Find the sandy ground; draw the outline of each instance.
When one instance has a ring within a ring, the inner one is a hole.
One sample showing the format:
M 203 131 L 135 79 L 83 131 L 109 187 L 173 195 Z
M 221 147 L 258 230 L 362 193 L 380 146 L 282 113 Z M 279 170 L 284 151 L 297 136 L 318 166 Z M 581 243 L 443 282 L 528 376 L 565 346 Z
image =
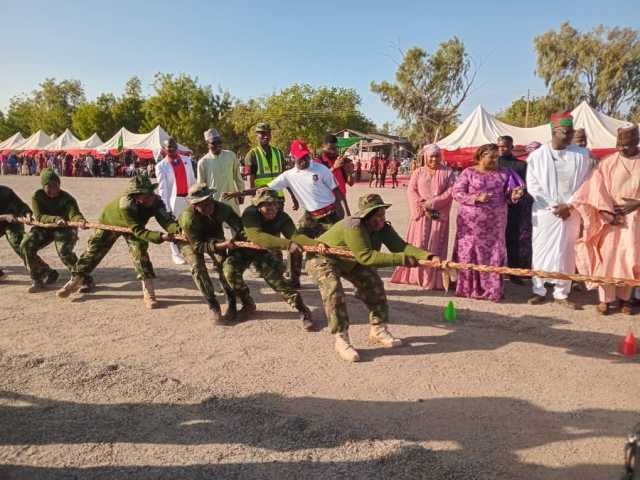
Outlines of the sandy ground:
M 0 241 L 0 264 L 10 276 L 0 286 L 0 479 L 243 478 L 281 478 L 618 479 L 625 436 L 640 418 L 640 362 L 619 357 L 614 351 L 631 322 L 620 315 L 600 318 L 594 313 L 594 292 L 577 296 L 585 309 L 573 312 L 548 305 L 528 307 L 529 288 L 507 284 L 507 298 L 502 304 L 454 299 L 460 318 L 454 326 L 443 322 L 442 311 L 452 296 L 387 283 L 394 332 L 410 345 L 391 351 L 366 346 L 366 311 L 356 298 L 349 297 L 353 341 L 362 349 L 363 363 L 350 365 L 336 358 L 329 332 L 305 333 L 286 305 L 260 281 L 247 273 L 260 311 L 257 319 L 232 327 L 214 327 L 186 268 L 171 265 L 166 245 L 151 247 L 162 309 L 145 311 L 124 242 L 120 240 L 95 273 L 100 291 L 73 301 L 60 301 L 52 291 L 35 295 L 27 294 L 28 276 L 4 239 Z M 64 179 L 63 187 L 74 194 L 87 218 L 96 220 L 102 207 L 124 189 L 124 179 Z M 389 217 L 403 235 L 408 221 L 404 190 L 384 190 L 384 199 L 393 202 Z M 0 179 L 28 200 L 39 179 L 10 176 Z M 326 325 L 318 294 L 305 275 L 303 297 Z M 51 245 L 41 254 L 62 273 L 59 286 L 68 276 Z M 368 189 L 358 186 L 350 191 L 351 204 Z M 77 251 L 83 251 L 89 232 L 82 232 Z M 380 271 L 387 281 L 392 270 Z

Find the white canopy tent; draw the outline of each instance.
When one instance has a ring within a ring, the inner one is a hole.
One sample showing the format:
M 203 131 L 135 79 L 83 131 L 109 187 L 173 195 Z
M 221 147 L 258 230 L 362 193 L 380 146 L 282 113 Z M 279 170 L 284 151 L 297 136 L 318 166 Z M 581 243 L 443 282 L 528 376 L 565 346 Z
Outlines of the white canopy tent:
M 69 129 L 65 129 L 63 133 L 48 144 L 42 150 L 51 151 L 60 151 L 67 150 L 71 144 L 72 146 L 80 141 Z
M 14 150 L 22 152 L 31 151 L 36 151 L 43 150 L 48 144 L 52 142 L 52 138 L 41 130 L 39 130 L 33 134 L 22 143 L 18 145 Z
M 25 139 L 19 131 L 7 139 L 0 143 L 0 152 L 11 151 L 21 144 L 24 143 Z
M 515 145 L 525 145 L 531 142 L 536 141 L 543 143 L 551 140 L 551 130 L 548 124 L 530 128 L 524 128 L 512 126 L 498 120 L 479 105 L 453 133 L 437 142 L 440 147 L 448 150 L 475 147 L 488 143 L 495 143 L 499 136 L 506 135 L 513 137 Z M 589 148 L 615 148 L 617 129 L 630 123 L 607 116 L 594 110 L 584 100 L 571 112 L 574 118 L 574 128 L 585 128 Z
M 150 132 L 142 134 L 136 134 L 129 131 L 123 127 L 110 139 L 95 149 L 100 153 L 104 153 L 117 151 L 121 143 L 123 150 L 132 150 L 140 157 L 157 159 L 160 155 L 164 148 L 164 142 L 170 138 L 169 134 L 161 127 L 157 126 Z M 178 149 L 181 154 L 186 155 L 190 155 L 191 151 L 188 147 L 178 144 Z
M 75 154 L 88 153 L 95 150 L 96 148 L 104 143 L 96 133 L 94 133 L 88 138 L 84 140 L 80 140 L 76 139 L 75 142 L 69 143 L 64 149 L 67 153 Z

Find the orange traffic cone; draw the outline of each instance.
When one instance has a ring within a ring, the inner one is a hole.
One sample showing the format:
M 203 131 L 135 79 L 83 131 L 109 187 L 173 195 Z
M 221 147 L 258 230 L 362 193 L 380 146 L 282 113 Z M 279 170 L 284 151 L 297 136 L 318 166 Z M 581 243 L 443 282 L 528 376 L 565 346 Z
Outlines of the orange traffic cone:
M 625 337 L 620 344 L 619 349 L 619 353 L 627 357 L 634 357 L 637 353 L 637 345 L 636 338 L 631 330 Z

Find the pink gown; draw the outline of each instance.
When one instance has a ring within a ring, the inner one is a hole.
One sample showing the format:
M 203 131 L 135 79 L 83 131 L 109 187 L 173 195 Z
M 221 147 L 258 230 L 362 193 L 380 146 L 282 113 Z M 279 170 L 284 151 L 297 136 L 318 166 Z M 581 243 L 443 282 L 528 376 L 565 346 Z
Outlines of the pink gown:
M 426 167 L 417 168 L 411 175 L 407 193 L 410 210 L 410 222 L 405 240 L 412 245 L 425 250 L 444 259 L 447 255 L 449 232 L 449 217 L 452 200 L 452 190 L 455 180 L 452 170 L 445 166 L 441 165 L 434 171 Z M 427 289 L 443 289 L 442 276 L 438 271 L 427 267 L 397 267 L 391 278 L 392 283 L 417 285 Z M 438 211 L 439 219 L 433 219 L 421 211 L 422 206 Z

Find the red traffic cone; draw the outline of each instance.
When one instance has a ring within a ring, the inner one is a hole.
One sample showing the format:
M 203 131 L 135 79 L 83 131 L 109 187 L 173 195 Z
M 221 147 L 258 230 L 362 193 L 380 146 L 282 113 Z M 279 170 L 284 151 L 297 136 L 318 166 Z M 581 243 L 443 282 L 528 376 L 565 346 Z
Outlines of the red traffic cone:
M 619 349 L 619 353 L 627 357 L 634 357 L 637 353 L 637 345 L 636 338 L 633 333 L 634 332 L 629 332 L 620 344 Z

